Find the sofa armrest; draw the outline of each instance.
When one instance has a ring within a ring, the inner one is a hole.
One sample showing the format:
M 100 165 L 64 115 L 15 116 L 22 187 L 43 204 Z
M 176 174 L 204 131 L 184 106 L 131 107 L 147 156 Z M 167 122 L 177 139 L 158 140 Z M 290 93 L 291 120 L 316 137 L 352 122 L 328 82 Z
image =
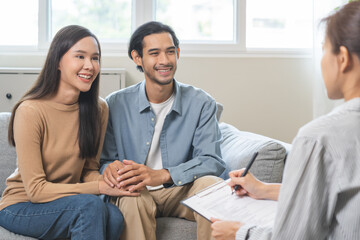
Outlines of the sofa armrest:
M 10 112 L 0 112 L 0 167 L 0 193 L 2 193 L 6 186 L 6 179 L 13 173 L 16 168 L 16 152 L 15 147 L 11 146 L 8 142 L 8 126 L 11 114 Z
M 221 176 L 224 179 L 229 178 L 228 173 L 233 170 L 245 168 L 255 151 L 259 152 L 259 153 L 253 165 L 250 170 L 251 173 L 261 181 L 277 183 L 282 181 L 282 176 L 286 157 L 291 145 L 261 135 L 243 131 L 241 131 L 229 124 L 223 122 L 219 124 L 222 137 L 221 149 L 223 158 L 226 164 L 226 169 Z

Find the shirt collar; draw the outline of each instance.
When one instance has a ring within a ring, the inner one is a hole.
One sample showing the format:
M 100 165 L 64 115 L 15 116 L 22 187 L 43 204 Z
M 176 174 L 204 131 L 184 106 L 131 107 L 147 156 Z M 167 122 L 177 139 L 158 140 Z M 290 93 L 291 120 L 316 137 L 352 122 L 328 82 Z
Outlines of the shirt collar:
M 337 114 L 338 112 L 345 111 L 356 111 L 360 112 L 360 98 L 355 98 L 350 100 L 349 100 L 334 108 L 333 109 L 329 114 L 329 115 L 333 114 Z
M 139 112 L 142 112 L 147 109 L 150 108 L 150 104 L 148 100 L 146 95 L 145 84 L 145 80 L 143 80 L 140 85 L 139 90 Z
M 145 80 L 143 80 L 140 85 L 139 90 L 139 111 L 140 113 L 147 109 L 150 109 L 150 104 L 147 98 L 145 87 Z M 174 79 L 175 97 L 173 105 L 171 111 L 176 111 L 180 116 L 182 113 L 181 108 L 182 110 L 181 97 L 181 93 L 179 83 Z

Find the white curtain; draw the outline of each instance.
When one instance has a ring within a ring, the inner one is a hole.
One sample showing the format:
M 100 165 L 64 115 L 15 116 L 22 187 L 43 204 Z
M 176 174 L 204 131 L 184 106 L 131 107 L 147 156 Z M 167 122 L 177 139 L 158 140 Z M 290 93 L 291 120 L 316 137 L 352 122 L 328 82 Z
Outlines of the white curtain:
M 324 41 L 325 25 L 319 25 L 320 20 L 325 17 L 334 12 L 336 8 L 337 8 L 348 2 L 347 0 L 314 0 L 314 59 L 315 78 L 314 80 L 313 103 L 313 117 L 315 118 L 325 114 L 331 111 L 334 107 L 343 103 L 343 100 L 329 100 L 327 96 L 326 89 L 322 79 L 321 70 L 320 64 L 322 56 L 322 42 Z

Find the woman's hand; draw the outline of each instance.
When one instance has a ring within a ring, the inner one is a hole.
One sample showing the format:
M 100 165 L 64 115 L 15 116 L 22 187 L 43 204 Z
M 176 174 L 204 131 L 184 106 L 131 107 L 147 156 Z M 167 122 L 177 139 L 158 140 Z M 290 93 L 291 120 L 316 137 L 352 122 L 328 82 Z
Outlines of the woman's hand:
M 211 224 L 212 232 L 212 237 L 213 237 L 217 240 L 235 240 L 236 234 L 236 233 L 240 228 L 243 224 L 239 222 L 231 221 L 222 221 L 218 219 L 212 218 L 211 217 L 212 225 Z
M 138 196 L 141 194 L 138 192 L 130 192 L 129 190 L 122 188 L 114 188 L 108 185 L 104 180 L 100 180 L 99 183 L 99 188 L 100 194 L 104 194 L 106 195 L 119 197 L 120 196 Z
M 111 187 L 115 187 L 120 188 L 120 185 L 118 180 L 117 180 L 120 175 L 118 173 L 119 170 L 124 167 L 124 165 L 121 161 L 117 160 L 115 160 L 106 167 L 103 174 L 104 181 Z
M 236 184 L 240 186 L 236 192 L 236 194 L 240 196 L 247 195 L 255 199 L 263 199 L 264 191 L 264 184 L 253 176 L 250 172 L 247 173 L 245 177 L 241 177 L 242 174 L 245 169 L 241 169 L 239 170 L 231 171 L 229 174 L 231 180 L 228 184 L 230 185 L 233 190 Z
M 234 189 L 235 185 L 239 185 L 241 187 L 235 193 L 239 196 L 247 195 L 255 199 L 263 199 L 278 200 L 281 184 L 273 183 L 265 183 L 261 181 L 256 178 L 249 172 L 247 173 L 245 177 L 240 177 L 245 169 L 241 169 L 239 170 L 233 171 L 229 173 L 231 180 L 228 184 Z

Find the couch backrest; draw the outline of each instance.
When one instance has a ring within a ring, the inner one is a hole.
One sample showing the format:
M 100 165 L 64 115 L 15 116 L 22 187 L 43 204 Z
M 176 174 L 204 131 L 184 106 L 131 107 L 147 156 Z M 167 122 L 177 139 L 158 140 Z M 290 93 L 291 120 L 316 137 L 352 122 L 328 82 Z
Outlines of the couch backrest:
M 219 124 L 222 135 L 221 150 L 223 159 L 226 164 L 226 169 L 221 177 L 227 180 L 229 171 L 245 168 L 255 152 L 259 153 L 253 165 L 250 170 L 251 173 L 261 181 L 270 182 L 281 182 L 287 153 L 290 149 L 291 145 L 268 137 L 253 133 L 239 130 L 235 127 L 229 124 L 223 122 Z
M 2 193 L 6 186 L 6 178 L 12 174 L 16 168 L 16 154 L 15 147 L 12 147 L 8 142 L 8 126 L 11 114 L 10 112 L 0 112 L 0 193 Z

